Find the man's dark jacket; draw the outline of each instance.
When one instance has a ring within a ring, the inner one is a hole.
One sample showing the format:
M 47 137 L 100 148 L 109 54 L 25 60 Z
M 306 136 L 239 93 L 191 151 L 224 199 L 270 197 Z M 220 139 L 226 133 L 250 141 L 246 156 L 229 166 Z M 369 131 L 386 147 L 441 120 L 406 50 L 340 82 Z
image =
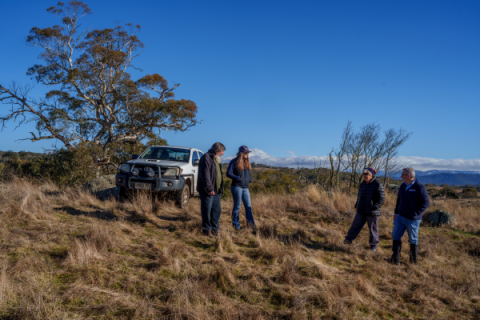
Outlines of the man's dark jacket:
M 216 185 L 217 173 L 216 166 L 214 158 L 214 152 L 211 148 L 209 151 L 202 156 L 199 162 L 199 167 L 197 187 L 197 193 L 207 196 L 210 192 L 215 191 L 216 193 L 220 190 L 216 190 Z M 220 189 L 222 194 L 224 193 L 224 183 L 223 178 Z M 222 176 L 223 176 L 221 165 L 220 167 Z
M 360 184 L 357 200 L 355 207 L 357 209 L 357 213 L 367 216 L 380 216 L 381 212 L 381 207 L 385 201 L 385 197 L 383 185 L 374 177 L 368 184 L 364 181 Z
M 250 170 L 248 169 L 244 169 L 243 171 L 239 171 L 236 167 L 236 163 L 237 159 L 232 159 L 229 164 L 227 171 L 227 177 L 228 177 L 233 180 L 232 181 L 232 186 L 237 186 L 243 188 L 248 188 L 252 180 Z
M 412 220 L 422 220 L 422 215 L 428 207 L 430 203 L 427 191 L 424 185 L 417 180 L 416 179 L 407 191 L 407 184 L 405 183 L 402 184 L 399 189 L 398 194 L 395 211 L 395 214 L 398 214 L 403 217 Z

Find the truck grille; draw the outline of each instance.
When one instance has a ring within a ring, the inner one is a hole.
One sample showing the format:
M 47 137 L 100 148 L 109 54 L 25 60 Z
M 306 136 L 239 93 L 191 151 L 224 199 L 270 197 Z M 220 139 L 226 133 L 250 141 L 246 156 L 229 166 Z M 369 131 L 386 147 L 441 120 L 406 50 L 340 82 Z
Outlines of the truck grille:
M 145 168 L 151 168 L 155 173 L 154 177 L 158 177 L 159 175 L 159 168 L 158 166 L 150 165 L 135 164 L 135 168 L 139 170 L 139 172 L 138 176 L 147 178 L 148 177 L 146 173 Z

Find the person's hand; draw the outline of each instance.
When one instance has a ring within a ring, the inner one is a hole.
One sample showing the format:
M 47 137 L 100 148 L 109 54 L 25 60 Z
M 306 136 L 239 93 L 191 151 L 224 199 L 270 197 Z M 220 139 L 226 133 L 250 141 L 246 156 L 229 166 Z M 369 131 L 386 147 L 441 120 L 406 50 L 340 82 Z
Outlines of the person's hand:
M 215 194 L 215 192 L 214 191 L 207 193 L 211 196 L 214 196 Z
M 399 215 L 394 215 L 393 220 L 394 222 L 395 220 L 398 216 Z

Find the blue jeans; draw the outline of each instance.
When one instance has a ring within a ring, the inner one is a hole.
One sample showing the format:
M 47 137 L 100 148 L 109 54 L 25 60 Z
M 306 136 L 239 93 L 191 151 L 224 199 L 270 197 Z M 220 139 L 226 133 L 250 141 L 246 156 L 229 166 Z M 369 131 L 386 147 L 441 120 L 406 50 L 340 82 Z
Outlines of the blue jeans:
M 213 196 L 200 194 L 201 208 L 202 224 L 202 228 L 205 233 L 211 230 L 216 233 L 218 232 L 219 228 L 219 221 L 221 213 L 221 195 L 217 194 Z
M 234 202 L 232 213 L 232 224 L 235 229 L 240 229 L 239 217 L 239 213 L 241 206 L 242 201 L 245 207 L 246 215 L 247 225 L 255 228 L 255 224 L 252 211 L 251 204 L 251 200 L 249 190 L 248 188 L 243 188 L 236 186 L 231 186 L 231 190 Z
M 418 233 L 421 221 L 422 220 L 411 220 L 398 215 L 394 222 L 394 226 L 392 232 L 392 236 L 393 240 L 400 241 L 406 230 L 408 235 L 408 242 L 411 244 L 418 245 Z

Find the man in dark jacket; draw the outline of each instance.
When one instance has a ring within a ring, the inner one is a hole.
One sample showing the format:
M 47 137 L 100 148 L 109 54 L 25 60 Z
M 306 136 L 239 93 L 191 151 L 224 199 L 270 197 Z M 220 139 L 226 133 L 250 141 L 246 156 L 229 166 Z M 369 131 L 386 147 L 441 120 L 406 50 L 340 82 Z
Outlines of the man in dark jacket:
M 381 207 L 385 201 L 384 189 L 382 185 L 375 177 L 376 173 L 375 169 L 369 167 L 364 169 L 363 176 L 364 181 L 360 185 L 357 200 L 355 206 L 357 211 L 351 226 L 344 241 L 345 244 L 351 244 L 356 238 L 367 222 L 370 234 L 369 241 L 371 251 L 375 252 L 379 243 L 378 224 L 381 212 Z
M 402 179 L 404 182 L 400 187 L 398 193 L 394 217 L 394 225 L 392 233 L 393 243 L 393 254 L 387 261 L 394 264 L 400 264 L 400 257 L 402 244 L 401 239 L 406 230 L 408 234 L 408 240 L 410 244 L 410 263 L 417 264 L 418 244 L 418 233 L 423 214 L 430 204 L 429 198 L 425 186 L 415 179 L 415 172 L 413 168 L 404 168 L 402 174 Z
M 199 194 L 201 203 L 202 227 L 204 234 L 210 237 L 218 234 L 219 228 L 219 222 L 221 211 L 221 196 L 224 192 L 223 174 L 221 166 L 221 156 L 223 155 L 226 148 L 222 143 L 216 142 L 207 153 L 202 156 L 199 162 L 198 175 L 197 190 Z

